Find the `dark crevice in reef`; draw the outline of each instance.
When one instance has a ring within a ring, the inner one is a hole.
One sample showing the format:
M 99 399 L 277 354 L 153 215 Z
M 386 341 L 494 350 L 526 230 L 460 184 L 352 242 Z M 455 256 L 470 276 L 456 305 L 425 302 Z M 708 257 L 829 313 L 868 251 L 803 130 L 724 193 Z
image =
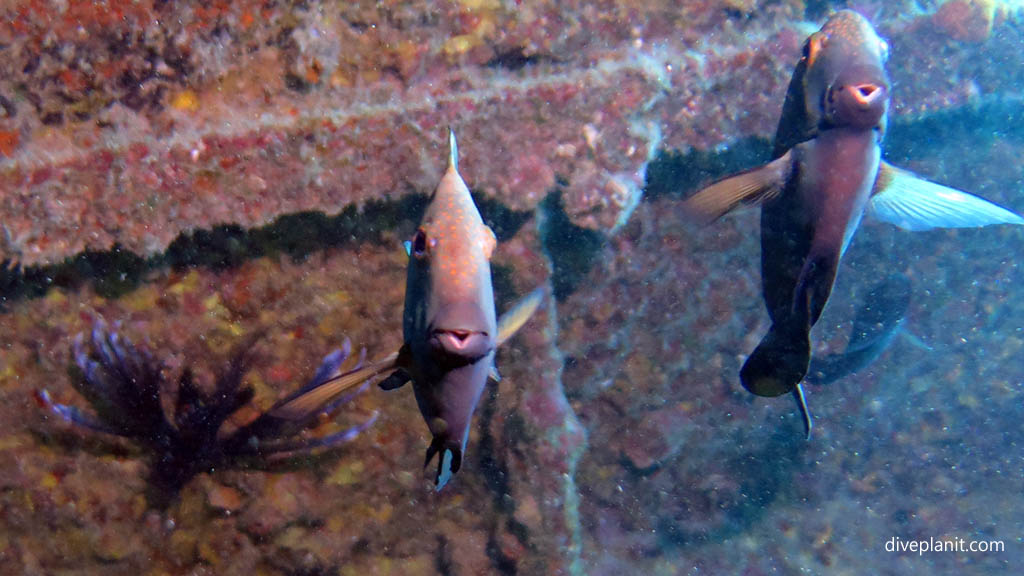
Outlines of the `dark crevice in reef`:
M 197 268 L 220 270 L 236 267 L 249 260 L 265 256 L 286 255 L 299 262 L 316 251 L 341 246 L 384 241 L 387 233 L 411 234 L 420 220 L 428 202 L 427 195 L 411 194 L 394 200 L 369 201 L 360 209 L 351 205 L 335 216 L 312 211 L 282 215 L 268 225 L 249 229 L 236 225 L 226 225 L 183 233 L 162 253 L 146 258 L 117 245 L 106 251 L 84 251 L 57 264 L 23 267 L 11 262 L 0 262 L 0 310 L 14 299 L 42 297 L 51 288 L 75 289 L 90 282 L 98 294 L 106 298 L 116 298 L 136 288 L 151 272 L 168 268 L 178 270 Z M 495 200 L 473 195 L 485 222 L 492 227 L 499 240 L 514 236 L 522 225 L 532 217 L 532 212 L 511 210 Z M 499 268 L 496 275 L 498 284 L 510 285 L 510 273 Z
M 842 0 L 838 1 L 820 0 L 808 0 L 805 4 L 805 17 L 808 21 L 815 22 L 824 19 L 832 10 L 839 10 L 847 7 L 847 2 Z
M 560 192 L 553 192 L 544 199 L 538 208 L 541 217 L 540 235 L 543 248 L 551 263 L 552 269 L 552 287 L 556 299 L 560 301 L 572 293 L 589 271 L 599 250 L 603 247 L 606 239 L 604 234 L 574 225 L 565 212 Z
M 540 64 L 554 63 L 556 64 L 564 61 L 550 54 L 538 53 L 528 53 L 521 47 L 514 47 L 509 49 L 503 49 L 495 48 L 495 55 L 484 65 L 489 68 L 495 68 L 506 69 L 512 71 L 518 71 L 528 67 Z
M 687 197 L 698 189 L 714 180 L 739 171 L 753 167 L 767 161 L 771 152 L 771 142 L 762 138 L 746 138 L 716 150 L 662 151 L 648 166 L 644 196 L 645 200 L 652 200 L 661 197 Z
M 163 253 L 146 258 L 116 245 L 107 251 L 85 251 L 56 264 L 23 268 L 11 262 L 0 262 L 0 310 L 13 299 L 41 297 L 52 287 L 73 289 L 91 282 L 97 293 L 111 299 L 133 290 L 153 271 L 167 268 L 180 269 L 193 268 L 228 269 L 255 258 L 283 253 L 299 261 L 320 249 L 384 240 L 386 233 L 411 234 L 429 201 L 424 194 L 409 194 L 397 199 L 366 202 L 361 210 L 352 205 L 332 217 L 316 211 L 283 215 L 267 226 L 247 229 L 232 224 L 181 234 Z M 1024 141 L 1024 102 L 1018 97 L 1004 97 L 917 117 L 892 119 L 883 149 L 886 157 L 899 165 L 909 158 L 927 156 L 935 146 L 948 146 L 951 138 L 968 146 L 984 146 L 996 140 Z M 715 179 L 768 161 L 772 143 L 763 138 L 746 138 L 716 150 L 664 151 L 648 166 L 644 198 L 648 201 L 663 197 L 684 198 Z M 560 193 L 555 191 L 542 202 L 537 211 L 544 221 L 540 228 L 544 248 L 552 263 L 555 298 L 563 300 L 582 282 L 607 238 L 603 233 L 575 226 L 565 213 Z M 534 213 L 513 211 L 494 198 L 473 195 L 482 215 L 500 240 L 513 236 Z M 495 284 L 499 294 L 509 294 L 511 271 L 495 267 Z
M 951 140 L 961 142 L 966 147 L 985 147 L 996 141 L 1015 143 L 1024 142 L 1024 99 L 1016 97 L 994 99 L 981 104 L 945 110 L 914 119 L 898 119 L 891 121 L 883 147 L 883 156 L 897 165 L 909 158 L 930 156 L 935 149 L 948 149 Z

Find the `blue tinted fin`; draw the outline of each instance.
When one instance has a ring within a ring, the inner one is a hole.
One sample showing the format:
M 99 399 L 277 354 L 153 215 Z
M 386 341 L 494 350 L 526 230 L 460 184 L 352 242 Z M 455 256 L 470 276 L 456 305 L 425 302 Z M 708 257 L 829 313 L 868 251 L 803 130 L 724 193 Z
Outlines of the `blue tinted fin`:
M 445 449 L 442 453 L 437 477 L 435 482 L 436 484 L 436 491 L 442 490 L 452 477 L 452 470 L 453 452 L 449 449 Z
M 914 174 L 883 162 L 880 167 L 873 196 L 870 201 L 869 212 L 878 220 L 890 223 L 906 230 L 917 231 L 935 228 L 959 228 L 978 227 L 996 224 L 1011 224 L 1024 225 L 1024 218 L 1012 212 L 973 195 L 921 179 Z

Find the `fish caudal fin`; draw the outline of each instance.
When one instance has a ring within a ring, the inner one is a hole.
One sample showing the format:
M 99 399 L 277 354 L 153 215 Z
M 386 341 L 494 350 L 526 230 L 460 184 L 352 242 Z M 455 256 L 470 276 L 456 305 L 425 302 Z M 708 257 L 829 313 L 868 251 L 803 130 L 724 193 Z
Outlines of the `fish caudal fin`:
M 799 327 L 787 329 L 775 323 L 744 364 L 740 373 L 741 381 L 745 389 L 758 396 L 773 397 L 792 392 L 806 375 L 810 360 L 810 349 L 809 330 Z
M 702 225 L 713 222 L 741 205 L 758 205 L 779 195 L 783 189 L 792 169 L 792 151 L 767 164 L 718 181 L 697 192 L 683 203 L 683 209 L 691 219 Z
M 462 457 L 462 452 L 460 448 L 453 448 L 447 445 L 441 440 L 435 437 L 426 452 L 424 464 L 424 469 L 428 466 L 435 455 L 438 455 L 438 466 L 435 478 L 435 486 L 437 491 L 440 491 L 450 480 L 453 475 L 458 472 L 461 467 Z
M 1019 215 L 973 195 L 925 180 L 910 172 L 882 162 L 869 205 L 869 214 L 877 219 L 911 231 L 917 231 L 935 228 L 965 228 L 1001 224 L 1024 225 L 1024 219 Z

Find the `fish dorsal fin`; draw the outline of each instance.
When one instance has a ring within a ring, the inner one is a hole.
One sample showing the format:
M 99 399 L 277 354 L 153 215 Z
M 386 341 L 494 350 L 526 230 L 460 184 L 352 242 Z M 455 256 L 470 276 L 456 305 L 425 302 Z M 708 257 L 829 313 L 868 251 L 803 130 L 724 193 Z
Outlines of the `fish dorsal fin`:
M 781 157 L 766 164 L 717 181 L 699 191 L 684 202 L 684 210 L 690 218 L 702 225 L 713 222 L 741 205 L 758 205 L 779 195 L 785 187 L 785 183 L 791 172 L 793 152 L 789 151 Z
M 869 213 L 875 218 L 907 230 L 916 231 L 938 228 L 959 228 L 978 227 L 996 224 L 1024 224 L 1024 218 L 1012 212 L 971 194 L 924 180 L 911 172 L 882 161 L 869 206 Z
M 456 137 L 454 130 L 449 126 L 449 169 L 458 172 L 458 149 Z
M 544 291 L 543 287 L 538 287 L 517 302 L 498 319 L 496 346 L 500 346 L 515 334 L 537 310 L 543 302 Z

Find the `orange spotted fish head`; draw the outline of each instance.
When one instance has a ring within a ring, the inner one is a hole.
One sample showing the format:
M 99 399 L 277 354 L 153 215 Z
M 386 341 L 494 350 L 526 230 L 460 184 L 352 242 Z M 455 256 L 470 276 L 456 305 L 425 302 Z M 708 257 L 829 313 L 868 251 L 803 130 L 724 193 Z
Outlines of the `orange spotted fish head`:
M 458 169 L 458 149 L 453 131 L 449 137 L 450 148 L 449 165 L 433 195 L 421 224 L 407 245 L 410 261 L 410 281 L 421 283 L 418 306 L 422 308 L 418 318 L 408 319 L 419 325 L 411 328 L 449 353 L 471 357 L 492 347 L 497 332 L 489 261 L 496 244 L 495 234 L 484 222 Z
M 877 33 L 866 18 L 850 9 L 834 13 L 819 31 L 811 35 L 804 44 L 800 66 L 804 71 L 802 82 L 805 112 L 808 118 L 820 129 L 835 127 L 848 127 L 862 129 L 876 128 L 883 133 L 888 109 L 890 84 L 884 67 L 888 56 L 888 45 Z

